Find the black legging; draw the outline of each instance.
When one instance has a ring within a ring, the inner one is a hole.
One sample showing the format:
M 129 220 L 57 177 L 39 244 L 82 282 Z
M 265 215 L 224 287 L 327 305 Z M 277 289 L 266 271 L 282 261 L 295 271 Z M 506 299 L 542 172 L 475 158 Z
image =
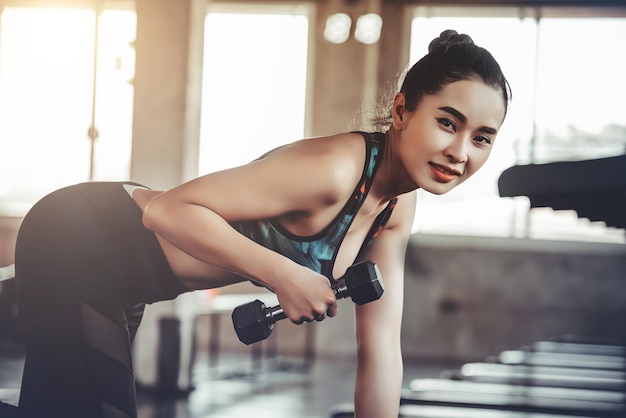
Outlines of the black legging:
M 131 344 L 141 320 L 145 304 L 174 298 L 187 290 L 172 272 L 153 233 L 145 228 L 141 221 L 141 212 L 120 183 L 85 183 L 55 191 L 37 203 L 26 216 L 19 231 L 16 248 L 16 275 L 19 315 L 26 352 L 26 357 L 19 406 L 20 416 L 42 418 L 116 418 L 137 416 L 135 384 L 132 366 Z

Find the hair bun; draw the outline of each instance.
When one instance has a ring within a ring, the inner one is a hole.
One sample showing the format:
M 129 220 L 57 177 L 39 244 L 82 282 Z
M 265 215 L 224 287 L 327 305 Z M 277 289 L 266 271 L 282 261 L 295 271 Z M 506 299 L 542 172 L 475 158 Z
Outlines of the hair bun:
M 445 50 L 452 46 L 456 45 L 467 44 L 474 44 L 472 38 L 468 35 L 464 34 L 460 34 L 454 30 L 449 29 L 442 32 L 439 37 L 434 39 L 429 45 L 428 49 L 429 53 L 441 48 L 441 49 Z

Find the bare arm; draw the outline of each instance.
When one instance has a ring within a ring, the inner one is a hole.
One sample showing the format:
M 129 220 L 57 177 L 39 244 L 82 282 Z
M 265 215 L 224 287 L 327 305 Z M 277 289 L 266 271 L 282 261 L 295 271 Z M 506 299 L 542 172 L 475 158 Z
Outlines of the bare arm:
M 318 214 L 344 199 L 345 184 L 356 183 L 361 170 L 337 163 L 337 157 L 323 141 L 312 141 L 294 146 L 285 147 L 271 156 L 244 166 L 203 176 L 154 197 L 144 209 L 144 224 L 169 242 L 191 256 L 208 264 L 236 273 L 267 285 L 275 291 L 287 316 L 295 322 L 328 312 L 331 317 L 336 311 L 336 301 L 325 277 L 297 264 L 284 256 L 261 246 L 234 230 L 229 223 L 235 221 L 287 217 L 291 214 Z
M 385 286 L 385 292 L 380 300 L 356 307 L 356 320 L 358 355 L 358 361 L 355 391 L 355 414 L 357 418 L 394 418 L 398 416 L 403 368 L 400 341 L 400 335 L 403 303 L 404 259 L 407 244 L 415 211 L 415 192 L 400 197 L 393 214 L 385 228 L 376 239 L 363 258 L 373 261 L 378 264 Z

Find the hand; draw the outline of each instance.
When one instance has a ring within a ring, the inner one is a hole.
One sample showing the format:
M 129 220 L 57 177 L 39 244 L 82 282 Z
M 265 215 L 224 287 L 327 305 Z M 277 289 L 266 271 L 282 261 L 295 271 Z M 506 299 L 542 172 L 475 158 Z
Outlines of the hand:
M 328 279 L 324 276 L 302 266 L 298 266 L 293 276 L 283 279 L 274 289 L 284 313 L 291 322 L 298 324 L 315 320 L 319 321 L 323 320 L 326 316 L 331 317 L 335 316 L 337 309 L 337 300 L 335 295 L 330 286 Z

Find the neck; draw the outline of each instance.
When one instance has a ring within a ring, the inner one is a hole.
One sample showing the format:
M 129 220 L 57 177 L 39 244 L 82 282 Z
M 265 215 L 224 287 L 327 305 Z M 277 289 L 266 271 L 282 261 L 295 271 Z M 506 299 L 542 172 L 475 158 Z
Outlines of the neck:
M 398 196 L 418 189 L 419 187 L 408 174 L 402 162 L 397 156 L 395 148 L 395 143 L 399 140 L 400 131 L 391 127 L 386 133 L 386 142 L 384 150 L 370 194 L 374 193 L 375 196 L 382 201 L 388 201 L 393 198 Z

